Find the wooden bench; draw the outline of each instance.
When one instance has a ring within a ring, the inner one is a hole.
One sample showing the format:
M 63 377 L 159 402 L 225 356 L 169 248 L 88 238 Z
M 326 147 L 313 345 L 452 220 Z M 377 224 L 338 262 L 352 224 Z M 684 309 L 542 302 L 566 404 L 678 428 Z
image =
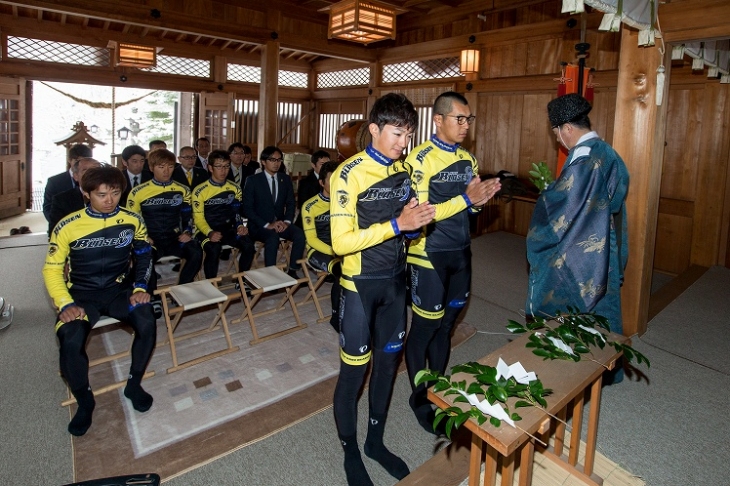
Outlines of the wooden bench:
M 609 345 L 602 350 L 597 348 L 579 362 L 556 360 L 543 360 L 524 347 L 529 337 L 525 335 L 520 337 L 489 355 L 479 360 L 481 364 L 495 366 L 500 357 L 509 365 L 518 361 L 529 371 L 535 371 L 545 387 L 552 389 L 552 394 L 545 397 L 548 404 L 547 412 L 564 420 L 570 407 L 572 411 L 572 428 L 570 444 L 565 444 L 565 424 L 554 419 L 544 411 L 533 407 L 515 409 L 516 398 L 508 399 L 509 412 L 516 411 L 523 419 L 515 422 L 516 429 L 505 423 L 496 428 L 487 421 L 481 426 L 473 419 L 469 419 L 463 426 L 471 432 L 471 451 L 469 465 L 469 486 L 476 486 L 479 482 L 483 453 L 486 448 L 484 485 L 495 485 L 498 462 L 501 462 L 502 485 L 512 485 L 518 454 L 520 458 L 519 475 L 519 486 L 528 486 L 532 484 L 532 466 L 536 441 L 528 434 L 540 436 L 546 444 L 549 432 L 554 431 L 554 445 L 544 451 L 544 455 L 575 476 L 590 485 L 601 486 L 604 480 L 593 473 L 600 407 L 602 375 L 606 369 L 612 369 L 622 354 Z M 584 464 L 578 464 L 584 403 L 586 391 L 590 393 L 589 415 Z M 440 408 L 456 406 L 468 411 L 469 404 L 452 402 L 455 395 L 446 396 L 429 389 L 428 398 Z M 455 374 L 451 381 L 473 381 L 473 376 L 466 374 Z M 626 340 L 623 336 L 611 334 L 613 340 Z M 430 484 L 439 484 L 436 479 Z

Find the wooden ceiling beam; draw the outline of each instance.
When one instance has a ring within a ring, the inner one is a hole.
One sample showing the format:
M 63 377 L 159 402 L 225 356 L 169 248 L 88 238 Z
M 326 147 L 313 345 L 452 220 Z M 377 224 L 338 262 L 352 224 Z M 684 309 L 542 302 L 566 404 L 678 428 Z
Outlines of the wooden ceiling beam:
M 422 42 L 418 44 L 418 50 L 422 55 L 427 52 L 430 57 L 453 55 L 467 46 L 481 48 L 543 40 L 561 36 L 568 31 L 564 18 L 545 22 L 523 25 L 501 29 L 494 31 L 487 31 L 474 34 L 476 39 L 474 43 L 469 43 L 469 35 L 462 35 L 434 41 Z M 379 61 L 389 63 L 406 61 L 413 58 L 414 45 L 407 45 L 378 50 Z M 597 29 L 600 24 L 603 14 L 598 11 L 587 15 L 587 29 Z
M 209 21 L 173 12 L 163 11 L 160 19 L 152 19 L 148 6 L 126 3 L 122 14 L 118 2 L 107 0 L 98 0 L 91 2 L 80 0 L 64 0 L 63 5 L 56 2 L 40 0 L 28 0 L 21 2 L 10 0 L 0 0 L 4 4 L 44 9 L 50 12 L 80 16 L 97 20 L 108 20 L 143 28 L 143 36 L 152 28 L 165 29 L 171 32 L 194 34 L 226 40 L 252 43 L 260 45 L 270 41 L 271 29 L 235 24 L 221 24 L 214 30 Z M 323 56 L 367 62 L 375 61 L 375 50 L 355 44 L 333 42 L 326 39 L 316 39 L 306 35 L 285 33 L 280 33 L 278 41 L 282 47 L 309 53 L 318 56 Z M 290 3 L 286 10 L 289 16 L 292 9 Z M 234 2 L 237 7 L 240 2 Z M 178 27 L 185 26 L 185 30 Z
M 661 21 L 661 26 L 665 41 L 669 43 L 679 43 L 697 40 L 716 40 L 730 37 L 730 24 L 727 20 L 730 16 L 730 2 L 714 0 L 695 0 L 686 2 L 661 3 L 658 8 Z

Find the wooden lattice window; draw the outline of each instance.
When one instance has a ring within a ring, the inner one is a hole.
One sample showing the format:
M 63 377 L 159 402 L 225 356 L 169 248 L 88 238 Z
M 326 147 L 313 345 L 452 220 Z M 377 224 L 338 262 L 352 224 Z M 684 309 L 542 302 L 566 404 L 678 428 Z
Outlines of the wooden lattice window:
M 19 100 L 13 99 L 0 99 L 0 155 L 9 155 L 20 154 L 20 104 Z

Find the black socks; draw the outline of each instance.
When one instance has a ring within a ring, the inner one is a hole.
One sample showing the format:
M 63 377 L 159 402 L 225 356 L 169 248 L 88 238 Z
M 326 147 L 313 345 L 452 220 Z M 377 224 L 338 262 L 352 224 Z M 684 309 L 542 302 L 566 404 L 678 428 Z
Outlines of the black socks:
M 408 467 L 403 460 L 388 450 L 383 443 L 383 436 L 385 421 L 385 416 L 379 416 L 375 414 L 371 414 L 368 424 L 368 433 L 364 447 L 364 451 L 367 456 L 377 462 L 390 474 L 397 479 L 401 480 L 407 476 L 410 472 Z
M 74 396 L 78 405 L 77 411 L 73 418 L 68 425 L 68 432 L 75 436 L 83 436 L 91 426 L 92 422 L 92 416 L 95 405 L 95 401 L 94 396 L 88 384 L 87 386 L 78 390 L 71 390 Z
M 355 435 L 349 437 L 344 437 L 340 436 L 340 440 L 344 450 L 345 455 L 344 462 L 344 467 L 346 474 L 348 486 L 374 486 L 369 476 L 362 460 Z
M 432 434 L 437 435 L 445 435 L 445 425 L 446 421 L 442 420 L 434 430 L 433 424 L 435 419 L 435 412 L 430 403 L 427 400 L 415 398 L 420 395 L 415 390 L 409 399 L 409 403 L 419 424 L 423 429 Z
M 132 403 L 134 409 L 139 412 L 146 412 L 151 408 L 153 401 L 153 397 L 143 389 L 140 384 L 144 372 L 130 372 L 127 384 L 124 390 L 124 394 Z

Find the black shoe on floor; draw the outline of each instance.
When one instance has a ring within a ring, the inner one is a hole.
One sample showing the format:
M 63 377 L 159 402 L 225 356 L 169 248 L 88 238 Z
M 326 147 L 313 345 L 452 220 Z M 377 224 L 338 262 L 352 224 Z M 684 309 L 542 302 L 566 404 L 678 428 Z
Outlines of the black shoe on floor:
M 298 274 L 298 270 L 296 269 L 290 268 L 287 272 L 288 275 L 292 278 L 297 280 L 301 277 Z

